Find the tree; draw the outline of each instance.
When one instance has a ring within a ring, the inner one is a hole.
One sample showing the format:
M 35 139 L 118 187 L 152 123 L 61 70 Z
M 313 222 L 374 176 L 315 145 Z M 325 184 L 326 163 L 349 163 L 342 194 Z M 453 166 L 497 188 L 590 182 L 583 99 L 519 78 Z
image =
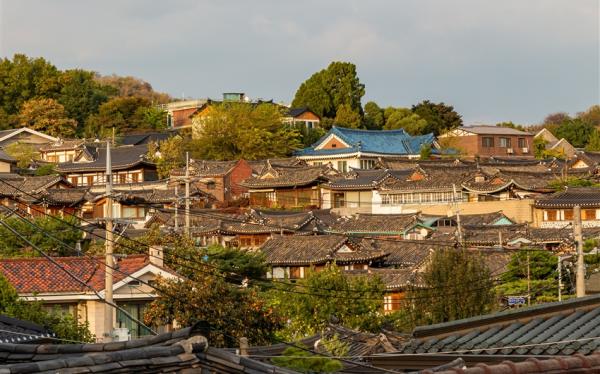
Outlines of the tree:
M 69 118 L 63 106 L 54 99 L 31 99 L 23 104 L 18 116 L 20 126 L 43 132 L 56 137 L 68 138 L 75 135 L 77 127 L 77 123 L 74 119 Z
M 242 159 L 252 160 L 286 156 L 301 146 L 299 133 L 292 127 L 282 125 L 281 113 L 275 105 L 265 103 L 254 106 L 246 103 L 223 103 L 211 106 L 210 116 L 203 121 L 199 130 L 199 138 L 192 143 L 192 156 L 201 159 L 228 160 Z
M 424 132 L 427 127 L 427 122 L 409 109 L 405 108 L 390 108 L 386 108 L 385 115 L 386 113 L 384 129 L 388 130 L 399 129 L 403 129 L 411 135 L 419 135 L 424 134 Z
M 60 90 L 60 85 L 59 81 L 60 73 L 58 69 L 43 58 L 30 58 L 23 54 L 15 54 L 12 60 L 5 58 L 0 61 L 0 106 L 8 115 L 17 114 L 24 102 L 34 98 L 56 98 Z
M 547 159 L 551 158 L 564 159 L 566 158 L 566 153 L 565 155 L 562 148 L 557 150 L 549 149 L 546 148 L 548 143 L 543 137 L 534 138 L 533 144 L 534 152 L 535 157 L 539 159 Z
M 280 289 L 270 291 L 272 305 L 289 321 L 280 333 L 288 339 L 296 339 L 323 331 L 333 317 L 343 326 L 364 331 L 376 331 L 381 328 L 383 321 L 383 294 L 385 287 L 382 281 L 377 277 L 347 277 L 337 265 L 332 264 L 317 272 L 313 269 L 308 271 L 305 278 L 300 280 L 295 285 L 279 285 Z M 296 289 L 301 289 L 304 293 L 285 292 Z
M 543 125 L 553 125 L 551 124 L 557 125 L 570 120 L 572 119 L 567 113 L 563 112 L 555 112 L 557 113 L 553 113 L 546 116 L 543 122 Z
M 417 325 L 441 323 L 488 313 L 493 309 L 496 301 L 492 276 L 481 256 L 462 249 L 435 250 L 421 277 L 422 286 L 414 286 L 408 289 L 406 300 L 406 308 L 410 311 L 413 324 Z
M 507 122 L 503 122 L 499 123 L 496 124 L 497 127 L 502 127 L 515 129 L 521 131 L 526 131 L 526 129 L 523 125 L 519 125 L 514 123 L 511 121 Z
M 38 176 L 54 175 L 58 174 L 55 169 L 56 164 L 46 164 L 39 166 L 35 171 L 35 175 Z
M 164 179 L 169 177 L 171 170 L 184 166 L 185 162 L 185 152 L 188 146 L 187 142 L 182 137 L 177 135 L 169 138 L 158 143 L 150 143 L 148 149 L 147 158 L 157 164 L 157 170 L 159 178 Z
M 332 62 L 328 67 L 314 74 L 299 87 L 292 103 L 292 107 L 307 107 L 312 111 L 321 117 L 331 118 L 335 117 L 340 106 L 344 104 L 349 105 L 351 110 L 362 115 L 361 99 L 365 93 L 365 87 L 358 78 L 355 65 L 347 62 Z
M 60 94 L 58 98 L 59 103 L 63 105 L 69 117 L 75 119 L 82 130 L 85 121 L 89 116 L 97 113 L 100 105 L 107 101 L 109 97 L 117 94 L 117 90 L 110 86 L 105 86 L 100 84 L 94 79 L 95 75 L 93 72 L 77 69 L 64 71 L 59 80 L 61 85 Z
M 285 349 L 280 357 L 273 358 L 272 361 L 277 366 L 291 369 L 301 373 L 332 373 L 337 372 L 343 369 L 343 366 L 340 361 L 321 355 L 314 355 L 302 344 L 298 342 L 295 347 L 291 346 Z
M 454 110 L 453 106 L 450 106 L 443 103 L 433 103 L 428 100 L 426 100 L 416 105 L 413 105 L 411 110 L 427 122 L 427 126 L 422 130 L 426 133 L 433 132 L 436 136 L 463 125 L 461 116 Z
M 381 130 L 385 122 L 383 109 L 378 106 L 375 102 L 370 101 L 365 104 L 364 109 L 364 120 L 366 128 L 372 130 Z
M 572 145 L 577 148 L 581 148 L 585 147 L 588 142 L 590 137 L 595 129 L 594 126 L 578 118 L 564 121 L 559 125 L 554 134 L 558 138 L 564 138 Z
M 600 151 L 600 131 L 596 127 L 591 133 L 589 137 L 588 142 L 585 148 L 588 151 L 596 152 Z
M 600 105 L 592 105 L 587 111 L 580 113 L 578 113 L 578 118 L 596 127 L 600 126 Z
M 359 113 L 355 111 L 347 104 L 343 104 L 338 107 L 334 122 L 337 125 L 341 127 L 356 128 L 360 128 L 362 124 L 362 119 Z
M 157 92 L 152 88 L 151 84 L 141 79 L 129 76 L 124 77 L 115 75 L 105 76 L 95 74 L 95 81 L 102 85 L 113 87 L 116 91 L 116 94 L 121 97 L 136 97 L 143 98 L 154 104 L 161 104 L 170 102 L 172 99 L 168 94 Z
M 526 248 L 512 255 L 511 259 L 507 267 L 507 272 L 502 275 L 503 284 L 497 288 L 501 295 L 522 295 L 527 293 L 528 289 L 527 277 L 529 268 L 529 276 L 530 280 L 529 285 L 532 291 L 532 300 L 536 300 L 536 295 L 552 295 L 556 294 L 556 284 L 555 275 L 557 260 L 556 256 L 549 251 L 535 250 L 528 250 Z
M 156 122 L 148 123 L 147 112 L 150 106 L 150 102 L 147 99 L 138 97 L 114 97 L 100 106 L 98 113 L 90 116 L 86 119 L 84 134 L 88 137 L 109 137 L 112 133 L 113 126 L 118 134 L 122 134 L 141 129 L 146 130 L 151 129 L 156 126 Z
M 39 153 L 33 145 L 26 143 L 15 142 L 9 145 L 4 148 L 7 154 L 14 158 L 17 162 L 17 167 L 24 169 L 29 167 L 33 161 L 38 160 L 40 157 Z
M 431 158 L 432 150 L 430 145 L 424 144 L 421 146 L 420 153 L 420 159 L 423 160 L 427 160 Z
M 0 314 L 32 322 L 48 328 L 55 333 L 58 338 L 78 341 L 83 342 L 94 342 L 94 336 L 90 333 L 87 322 L 83 323 L 79 323 L 77 319 L 69 313 L 65 314 L 57 310 L 49 312 L 45 310 L 41 301 L 32 301 L 28 302 L 19 298 L 16 290 L 1 273 L 0 275 Z

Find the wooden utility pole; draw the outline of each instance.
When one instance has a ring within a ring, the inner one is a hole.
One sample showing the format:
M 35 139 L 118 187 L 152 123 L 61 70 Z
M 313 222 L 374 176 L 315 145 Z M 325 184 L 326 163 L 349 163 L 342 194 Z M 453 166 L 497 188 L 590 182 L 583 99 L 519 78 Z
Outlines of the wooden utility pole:
M 174 227 L 176 232 L 177 232 L 179 227 L 178 220 L 178 208 L 179 204 L 178 187 L 179 186 L 175 185 L 175 193 L 176 201 L 174 215 Z
M 458 239 L 461 246 L 463 245 L 462 226 L 461 227 L 460 214 L 460 210 L 458 207 L 458 203 L 456 200 L 456 186 L 457 185 L 453 184 L 453 197 L 455 213 L 457 218 L 457 229 Z
M 562 301 L 562 267 L 561 265 L 562 259 L 560 255 L 558 255 L 557 258 L 558 262 L 557 266 L 558 276 L 558 300 L 559 302 Z
M 185 182 L 185 232 L 188 237 L 190 234 L 190 186 L 189 163 L 189 152 L 186 152 L 186 159 Z
M 113 299 L 113 270 L 114 266 L 113 253 L 113 214 L 112 167 L 110 149 L 110 141 L 107 141 L 106 158 L 106 188 L 105 192 L 106 196 L 106 215 L 105 219 L 106 223 L 105 254 L 105 308 L 104 335 L 105 341 L 112 342 L 112 335 L 114 328 L 114 316 Z
M 530 253 L 528 249 L 527 251 L 527 296 L 527 300 L 528 306 L 530 306 L 531 298 L 531 287 L 530 268 Z
M 573 222 L 574 238 L 576 246 L 577 252 L 576 286 L 576 297 L 584 297 L 586 293 L 585 290 L 585 268 L 583 252 L 583 240 L 582 231 L 581 214 L 581 210 L 580 206 L 575 206 L 573 209 Z

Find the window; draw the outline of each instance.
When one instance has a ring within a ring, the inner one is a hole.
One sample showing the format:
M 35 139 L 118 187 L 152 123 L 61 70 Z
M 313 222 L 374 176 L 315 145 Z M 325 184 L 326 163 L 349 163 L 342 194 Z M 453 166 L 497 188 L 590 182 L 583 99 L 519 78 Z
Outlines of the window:
M 131 175 L 131 178 L 133 183 L 137 183 L 139 180 L 139 174 L 137 173 L 135 173 Z
M 321 161 L 316 161 L 318 162 L 314 162 L 313 165 L 315 166 L 319 166 L 323 165 L 323 162 Z
M 518 138 L 518 147 L 521 148 L 527 148 L 527 143 L 525 138 Z
M 503 148 L 510 148 L 511 146 L 511 139 L 509 138 L 504 137 L 500 137 L 499 140 L 499 146 Z
M 151 335 L 151 332 L 146 328 L 140 324 L 134 321 L 128 316 L 120 310 L 117 310 L 117 326 L 120 327 L 128 328 L 132 338 L 137 338 L 142 336 Z M 139 321 L 143 320 L 144 314 L 147 308 L 147 302 L 132 302 L 130 303 L 118 303 L 118 305 L 130 315 Z
M 297 279 L 301 278 L 301 268 L 299 267 L 290 267 L 289 278 L 292 279 Z
M 118 178 L 120 184 L 125 184 L 126 182 L 126 176 L 127 178 L 126 174 L 120 174 L 119 173 Z
M 210 190 L 214 190 L 216 185 L 217 184 L 213 181 L 209 181 L 207 184 L 207 189 Z
M 564 216 L 564 220 L 573 220 L 573 210 L 569 209 L 567 209 L 563 211 Z
M 557 221 L 557 211 L 555 210 L 547 210 L 545 211 L 546 215 L 546 221 Z
M 141 218 L 145 217 L 145 212 L 143 207 L 129 206 L 122 206 L 122 211 L 121 211 L 123 219 L 124 218 Z
M 338 161 L 337 164 L 337 168 L 339 172 L 347 172 L 347 161 Z
M 86 177 L 87 179 L 87 184 L 88 186 L 92 186 L 94 182 L 94 177 L 92 176 L 88 176 Z
M 336 143 L 332 143 L 331 146 L 331 148 L 336 148 L 337 146 L 337 144 Z
M 486 148 L 489 148 L 494 147 L 494 138 L 492 137 L 483 137 L 482 140 L 482 146 Z
M 375 165 L 375 160 L 360 160 L 360 168 L 363 169 L 372 169 Z
M 585 209 L 583 210 L 582 211 L 582 219 L 585 220 L 596 220 L 596 210 L 594 209 Z
M 72 185 L 73 184 L 75 186 L 79 185 L 78 184 L 78 178 L 76 177 L 70 177 L 70 181 Z

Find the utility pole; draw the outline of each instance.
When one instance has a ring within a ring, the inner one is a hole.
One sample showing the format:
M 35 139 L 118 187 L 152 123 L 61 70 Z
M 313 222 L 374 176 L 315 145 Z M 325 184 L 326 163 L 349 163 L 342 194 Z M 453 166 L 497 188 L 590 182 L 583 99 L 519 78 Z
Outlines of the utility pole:
M 185 232 L 188 237 L 190 234 L 190 187 L 189 164 L 189 152 L 186 152 L 186 159 L 185 182 Z
M 112 341 L 112 335 L 114 328 L 114 310 L 111 304 L 113 304 L 113 270 L 114 266 L 113 253 L 113 213 L 112 168 L 110 149 L 110 141 L 107 141 L 106 158 L 106 207 L 107 207 L 105 220 L 106 224 L 105 253 L 105 319 L 104 323 L 105 337 L 105 341 L 109 342 Z
M 176 200 L 174 216 L 174 227 L 176 232 L 177 232 L 179 227 L 178 222 L 178 208 L 179 204 L 178 187 L 179 186 L 175 185 L 175 194 Z
M 558 276 L 558 300 L 559 302 L 562 301 L 562 269 L 561 262 L 562 260 L 560 255 L 558 255 L 557 258 L 558 262 L 557 266 Z
M 528 306 L 530 306 L 531 296 L 531 291 L 530 272 L 530 253 L 528 249 L 527 252 L 527 288 L 528 292 L 527 297 Z
M 581 209 L 578 205 L 573 207 L 573 224 L 574 236 L 577 252 L 577 260 L 576 283 L 576 297 L 584 297 L 586 293 L 585 290 L 585 268 L 583 252 L 583 239 L 582 232 L 581 213 Z
M 453 184 L 453 197 L 455 212 L 457 219 L 457 229 L 458 239 L 461 246 L 463 245 L 462 228 L 460 218 L 460 209 L 458 208 L 458 204 L 456 200 L 456 186 L 457 185 Z

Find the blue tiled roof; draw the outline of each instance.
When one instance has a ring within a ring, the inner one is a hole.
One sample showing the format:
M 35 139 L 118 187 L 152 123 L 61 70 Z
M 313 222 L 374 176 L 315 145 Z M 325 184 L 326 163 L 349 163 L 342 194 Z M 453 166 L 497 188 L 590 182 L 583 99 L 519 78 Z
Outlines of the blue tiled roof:
M 433 133 L 419 136 L 411 136 L 402 129 L 394 130 L 362 130 L 337 127 L 334 126 L 330 131 L 310 147 L 299 151 L 296 154 L 300 156 L 307 155 L 325 155 L 342 154 L 359 152 L 398 155 L 412 155 L 419 154 L 422 144 L 431 144 L 434 139 Z M 332 134 L 341 139 L 350 146 L 349 148 L 327 149 L 314 149 Z

